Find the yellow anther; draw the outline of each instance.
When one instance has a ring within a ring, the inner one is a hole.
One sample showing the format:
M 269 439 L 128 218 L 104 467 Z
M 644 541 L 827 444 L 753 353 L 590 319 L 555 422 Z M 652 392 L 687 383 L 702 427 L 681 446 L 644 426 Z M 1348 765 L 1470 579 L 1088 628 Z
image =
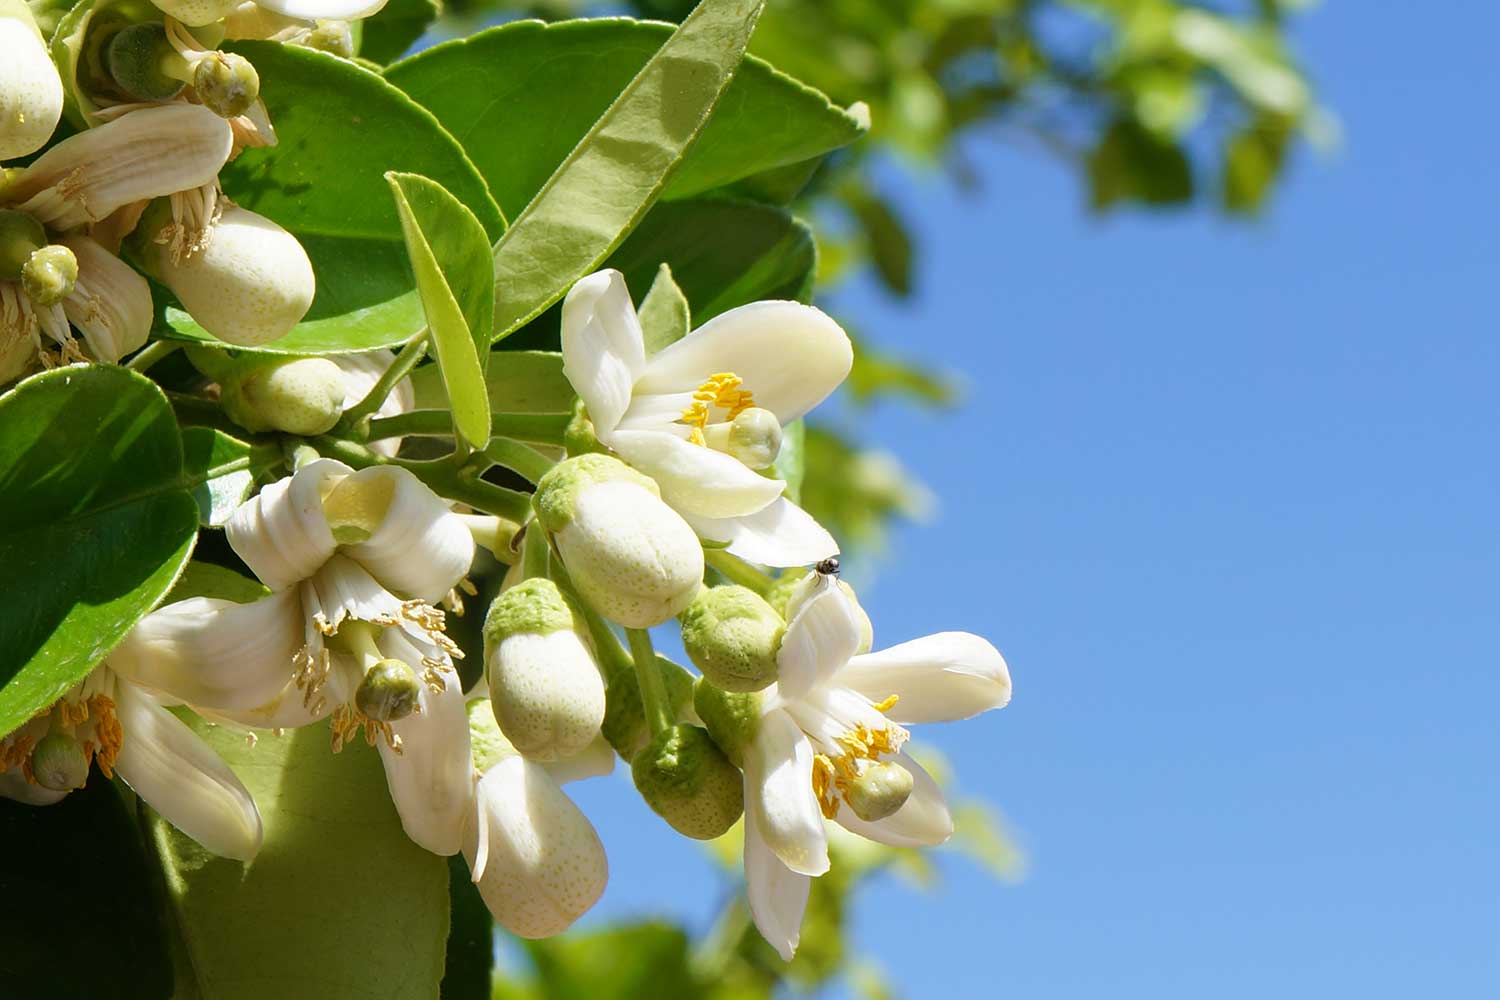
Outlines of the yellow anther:
M 879 712 L 886 713 L 898 703 L 899 699 L 899 695 L 893 693 L 879 703 L 874 704 L 874 709 Z
M 739 389 L 744 379 L 731 372 L 714 373 L 692 393 L 693 402 L 682 411 L 680 422 L 689 427 L 689 439 L 693 444 L 706 445 L 703 432 L 709 420 L 711 406 L 728 410 L 725 420 L 732 420 L 742 412 L 756 406 L 752 391 Z
M 107 778 L 112 778 L 115 761 L 122 747 L 124 736 L 123 729 L 114 712 L 114 702 L 108 697 L 99 693 L 88 700 L 88 707 L 95 720 L 94 725 L 98 745 L 94 752 L 96 761 L 103 775 Z

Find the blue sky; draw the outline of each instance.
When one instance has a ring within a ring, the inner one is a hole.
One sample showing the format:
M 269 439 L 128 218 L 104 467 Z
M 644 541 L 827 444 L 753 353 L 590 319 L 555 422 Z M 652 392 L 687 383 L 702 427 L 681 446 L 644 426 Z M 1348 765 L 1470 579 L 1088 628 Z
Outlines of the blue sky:
M 920 294 L 903 306 L 856 287 L 837 300 L 878 344 L 968 373 L 969 394 L 959 410 L 930 416 L 896 405 L 870 413 L 864 431 L 899 455 L 942 499 L 934 521 L 899 531 L 866 600 L 882 645 L 953 627 L 984 632 L 1008 655 L 1017 688 L 1012 706 L 975 721 L 918 731 L 958 765 L 963 789 L 1003 808 L 1030 856 L 1027 880 L 1002 888 L 964 861 L 945 860 L 946 888 L 931 897 L 885 882 L 862 893 L 855 940 L 884 964 L 907 997 L 1195 997 L 1472 995 L 1500 980 L 1497 764 L 1497 533 L 1496 410 L 1500 349 L 1479 292 L 1493 279 L 1496 60 L 1500 13 L 1469 3 L 1463 21 L 1393 3 L 1333 3 L 1302 17 L 1293 37 L 1346 134 L 1334 157 L 1300 156 L 1271 213 L 1251 226 L 1197 216 L 1087 215 L 1075 179 L 1039 155 L 984 140 L 969 144 L 984 190 L 963 195 L 940 177 L 885 176 L 921 236 Z M 579 791 L 611 850 L 613 883 L 593 923 L 652 911 L 705 920 L 722 888 L 708 865 L 643 811 L 623 775 Z

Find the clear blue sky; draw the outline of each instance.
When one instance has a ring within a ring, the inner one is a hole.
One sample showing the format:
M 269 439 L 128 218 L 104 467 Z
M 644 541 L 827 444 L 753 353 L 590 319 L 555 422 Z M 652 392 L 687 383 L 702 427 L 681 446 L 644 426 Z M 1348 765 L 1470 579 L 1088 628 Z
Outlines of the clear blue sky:
M 1500 139 L 1494 126 L 1500 15 L 1483 4 L 1454 5 L 1448 12 L 1372 2 L 1328 4 L 1303 18 L 1294 37 L 1347 135 L 1335 158 L 1300 157 L 1268 219 L 1243 227 L 1201 216 L 1089 218 L 1072 177 L 1038 155 L 980 140 L 970 144 L 985 190 L 963 196 L 940 178 L 887 177 L 921 236 L 920 295 L 904 307 L 857 288 L 837 299 L 878 342 L 969 373 L 970 394 L 960 411 L 930 416 L 899 407 L 876 410 L 866 426 L 942 497 L 935 521 L 900 531 L 867 600 L 881 645 L 952 627 L 984 632 L 1008 655 L 1016 685 L 1013 705 L 974 722 L 918 730 L 959 765 L 964 792 L 985 796 L 1007 813 L 1030 855 L 1028 880 L 1001 888 L 963 861 L 945 862 L 946 888 L 936 897 L 881 883 L 859 898 L 857 946 L 880 957 L 908 998 L 1474 996 L 1500 982 L 1500 805 L 1497 414 L 1500 348 L 1482 290 L 1493 286 Z M 721 888 L 711 868 L 642 809 L 623 774 L 580 790 L 610 849 L 614 881 L 593 923 L 652 911 L 706 920 Z

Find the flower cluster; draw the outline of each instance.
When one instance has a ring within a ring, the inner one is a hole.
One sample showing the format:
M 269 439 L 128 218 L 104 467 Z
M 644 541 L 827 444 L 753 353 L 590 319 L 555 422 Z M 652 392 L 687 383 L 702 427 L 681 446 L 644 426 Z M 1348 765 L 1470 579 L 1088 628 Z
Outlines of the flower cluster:
M 985 639 L 945 632 L 873 652 L 871 623 L 838 573 L 835 540 L 791 500 L 775 472 L 783 426 L 808 412 L 840 385 L 852 362 L 848 336 L 820 310 L 793 302 L 761 302 L 729 311 L 648 357 L 640 322 L 619 273 L 605 271 L 580 281 L 564 302 L 563 367 L 580 400 L 565 456 L 538 478 L 525 523 L 502 530 L 489 518 L 459 513 L 411 470 L 370 451 L 367 468 L 314 457 L 242 504 L 223 527 L 230 547 L 267 593 L 250 604 L 193 596 L 150 613 L 82 684 L 0 744 L 0 793 L 44 804 L 81 785 L 91 761 L 118 774 L 171 822 L 218 854 L 248 859 L 257 849 L 261 824 L 245 787 L 164 705 L 184 704 L 212 723 L 278 732 L 327 720 L 332 753 L 359 739 L 377 747 L 404 830 L 415 843 L 441 856 L 462 853 L 493 915 L 513 933 L 534 938 L 564 931 L 602 895 L 608 872 L 595 829 L 560 787 L 565 781 L 609 772 L 624 757 L 642 797 L 676 830 L 694 839 L 721 837 L 742 817 L 747 895 L 756 926 L 785 958 L 794 953 L 811 880 L 830 868 L 825 820 L 885 845 L 940 845 L 954 830 L 938 784 L 908 755 L 909 724 L 970 717 L 1009 700 L 1006 662 Z M 477 538 L 513 567 L 484 618 L 481 679 L 465 692 L 455 662 L 464 656 L 445 628 L 475 561 Z M 698 678 L 659 660 L 647 631 L 676 618 Z M 391 357 L 342 362 L 366 387 Z

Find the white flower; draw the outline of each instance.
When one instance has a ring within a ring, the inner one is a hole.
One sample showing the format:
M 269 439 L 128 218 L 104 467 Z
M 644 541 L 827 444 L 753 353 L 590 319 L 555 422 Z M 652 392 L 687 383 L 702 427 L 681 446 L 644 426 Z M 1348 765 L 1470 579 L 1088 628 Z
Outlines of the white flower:
M 743 756 L 745 783 L 745 865 L 749 903 L 758 929 L 783 957 L 789 960 L 797 945 L 811 877 L 823 874 L 829 867 L 824 817 L 867 839 L 898 847 L 937 845 L 952 835 L 952 821 L 938 785 L 902 750 L 910 735 L 902 724 L 967 718 L 1009 702 L 1009 672 L 1001 655 L 985 639 L 966 633 L 939 633 L 872 653 L 859 653 L 867 628 L 861 609 L 834 577 L 812 574 L 788 606 L 789 624 L 779 654 L 779 681 L 761 695 L 761 718 Z
M 613 766 L 614 752 L 601 740 L 572 759 L 546 765 L 521 757 L 496 729 L 491 707 L 481 700 L 468 707 L 474 727 L 476 760 L 472 795 L 464 831 L 463 852 L 473 879 L 494 918 L 510 932 L 525 938 L 549 937 L 567 929 L 599 899 L 608 880 L 608 865 L 602 843 L 589 820 L 560 788 L 560 783 L 610 772 Z
M 154 692 L 114 670 L 112 657 L 44 712 L 0 742 L 0 795 L 35 805 L 51 805 L 85 782 L 91 764 L 97 764 L 105 778 L 116 774 L 168 821 L 217 855 L 247 861 L 256 854 L 262 839 L 261 820 L 252 798 L 231 770 L 191 729 L 163 706 L 179 701 L 183 692 Z
M 34 21 L 25 5 L 16 4 L 0 14 L 0 51 L 6 55 L 0 62 L 0 161 L 27 155 L 42 147 L 51 136 L 59 121 L 64 99 L 62 83 Z
M 225 527 L 231 546 L 273 594 L 245 606 L 198 597 L 164 607 L 143 620 L 116 653 L 139 681 L 191 690 L 190 702 L 221 718 L 260 728 L 296 727 L 332 715 L 333 750 L 360 736 L 378 747 L 403 826 L 413 841 L 437 854 L 458 852 L 470 793 L 468 733 L 461 690 L 452 662 L 459 650 L 444 633 L 444 615 L 435 607 L 466 574 L 475 549 L 470 532 L 442 501 L 406 470 L 387 466 L 354 471 L 341 463 L 318 459 L 241 505 Z
M 748 462 L 763 468 L 779 449 L 780 426 L 803 416 L 836 389 L 851 369 L 852 351 L 847 335 L 822 311 L 792 301 L 764 301 L 729 310 L 647 359 L 644 336 L 621 274 L 610 269 L 582 279 L 570 291 L 563 305 L 562 340 L 565 373 L 584 403 L 599 441 L 658 483 L 664 500 L 681 514 L 703 538 L 727 544 L 731 552 L 749 561 L 776 566 L 805 565 L 835 554 L 837 543 L 810 516 L 782 496 L 786 483 L 760 475 Z

